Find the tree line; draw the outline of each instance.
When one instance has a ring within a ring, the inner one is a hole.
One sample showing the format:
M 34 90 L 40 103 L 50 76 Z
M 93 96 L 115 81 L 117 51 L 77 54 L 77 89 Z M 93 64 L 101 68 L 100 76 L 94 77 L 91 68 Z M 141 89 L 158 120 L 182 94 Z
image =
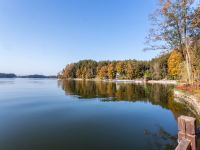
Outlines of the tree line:
M 157 80 L 166 78 L 170 78 L 168 72 L 168 60 L 170 56 L 170 54 L 164 54 L 160 56 L 149 61 L 126 60 L 122 61 L 99 61 L 99 62 L 92 60 L 82 60 L 76 63 L 72 63 L 67 65 L 58 75 L 58 77 L 64 79 L 71 78 L 92 79 L 96 78 L 101 79 L 130 79 L 128 80 L 137 79 L 142 79 L 144 78 L 149 79 L 153 79 Z

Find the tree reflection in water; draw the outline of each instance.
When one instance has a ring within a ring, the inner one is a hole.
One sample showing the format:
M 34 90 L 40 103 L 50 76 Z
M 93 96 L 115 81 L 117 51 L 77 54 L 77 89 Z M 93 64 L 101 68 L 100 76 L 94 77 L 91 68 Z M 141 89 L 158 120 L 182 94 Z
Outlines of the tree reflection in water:
M 150 103 L 154 105 L 159 105 L 164 108 L 166 109 L 170 109 L 173 113 L 175 117 L 176 118 L 181 115 L 196 116 L 193 114 L 182 104 L 175 102 L 173 96 L 173 90 L 174 86 L 172 85 L 150 84 L 142 84 L 122 83 L 108 82 L 98 81 L 76 80 L 58 80 L 58 86 L 62 88 L 65 92 L 66 95 L 72 95 L 77 96 L 81 99 L 87 99 L 102 98 L 102 101 L 106 102 L 107 101 L 125 101 L 134 102 L 139 101 L 146 102 Z
M 152 139 L 148 144 L 148 149 L 155 150 L 161 150 L 159 149 L 168 150 L 174 150 L 174 146 L 175 148 L 177 144 L 177 136 L 172 135 L 164 130 L 162 127 L 158 127 L 158 128 L 157 132 L 152 132 L 146 129 L 144 132 L 145 136 L 151 137 L 149 138 Z
M 109 82 L 97 81 L 75 80 L 58 80 L 58 86 L 64 90 L 66 95 L 72 95 L 78 97 L 79 99 L 83 99 L 94 100 L 94 98 L 99 98 L 103 102 L 114 101 L 112 102 L 122 101 L 135 102 L 139 101 L 161 106 L 163 108 L 171 110 L 176 120 L 180 115 L 192 116 L 198 118 L 198 117 L 190 112 L 187 107 L 182 104 L 178 103 L 174 101 L 173 92 L 174 85 L 149 84 L 143 84 L 121 83 Z M 172 135 L 164 130 L 161 126 L 155 131 L 151 131 L 145 130 L 144 132 L 145 136 L 149 139 L 148 149 L 157 150 L 161 149 L 172 150 L 177 144 L 177 135 Z

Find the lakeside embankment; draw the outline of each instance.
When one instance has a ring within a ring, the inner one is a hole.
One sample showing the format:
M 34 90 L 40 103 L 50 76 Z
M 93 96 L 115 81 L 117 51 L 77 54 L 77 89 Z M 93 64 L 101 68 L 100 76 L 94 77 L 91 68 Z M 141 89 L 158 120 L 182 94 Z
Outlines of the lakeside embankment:
M 176 101 L 176 102 L 184 104 L 191 112 L 197 116 L 200 116 L 200 98 L 196 95 L 190 94 L 180 90 L 175 89 L 174 92 L 174 101 Z
M 114 80 L 106 79 L 107 80 L 99 79 L 94 78 L 96 79 L 86 79 L 78 78 L 74 78 L 72 79 L 66 79 L 69 80 L 79 80 L 94 81 L 98 81 L 109 82 L 124 83 L 134 83 L 143 84 L 147 83 L 152 84 L 170 84 L 177 85 L 177 81 L 175 80 L 150 80 L 146 81 L 141 79 L 136 80 L 138 79 L 134 80 L 126 80 L 112 79 Z

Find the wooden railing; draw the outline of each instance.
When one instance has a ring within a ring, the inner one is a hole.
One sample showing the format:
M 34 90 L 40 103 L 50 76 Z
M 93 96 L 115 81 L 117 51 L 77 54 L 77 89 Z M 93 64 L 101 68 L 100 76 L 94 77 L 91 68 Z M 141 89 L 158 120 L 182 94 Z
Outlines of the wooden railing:
M 178 143 L 179 143 L 175 150 L 197 150 L 197 137 L 199 133 L 197 127 L 196 123 L 196 119 L 192 117 L 182 116 L 181 115 L 178 119 L 178 130 L 179 128 L 178 137 Z

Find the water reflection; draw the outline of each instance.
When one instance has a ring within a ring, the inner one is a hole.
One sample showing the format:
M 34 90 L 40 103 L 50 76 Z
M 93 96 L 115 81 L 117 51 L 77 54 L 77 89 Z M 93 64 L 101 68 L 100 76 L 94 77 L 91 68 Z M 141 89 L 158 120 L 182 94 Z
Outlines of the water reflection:
M 191 115 L 185 106 L 174 102 L 173 93 L 173 86 L 159 85 L 144 85 L 116 83 L 102 82 L 64 80 L 66 81 L 48 80 L 16 79 L 12 85 L 8 84 L 2 84 L 0 92 L 0 142 L 0 149 L 5 150 L 15 150 L 17 148 L 21 150 L 56 150 L 54 149 L 64 150 L 68 149 L 73 150 L 80 150 L 84 149 L 89 150 L 123 150 L 131 149 L 138 150 L 170 150 L 175 149 L 177 136 L 177 125 L 176 120 L 177 116 L 184 114 Z
M 105 82 L 101 81 L 97 82 L 91 81 L 86 81 L 82 80 L 82 81 L 69 80 L 65 80 L 61 81 L 61 79 L 58 83 L 66 93 L 66 95 L 76 95 L 81 97 L 79 98 L 98 98 L 96 97 L 105 98 L 111 97 L 114 100 L 120 100 L 131 101 L 140 100 L 149 101 L 147 100 L 158 102 L 162 99 L 165 100 L 167 96 L 170 93 L 170 89 L 174 87 L 172 86 L 161 85 L 155 84 L 151 84 L 146 85 L 138 84 L 129 84 L 121 83 Z M 162 93 L 163 94 L 158 94 L 158 93 Z
M 181 115 L 185 115 L 197 117 L 196 115 L 191 112 L 182 104 L 175 102 L 173 96 L 173 90 L 174 86 L 173 85 L 151 84 L 141 84 L 123 83 L 105 82 L 101 81 L 97 81 L 75 80 L 59 80 L 58 82 L 58 86 L 62 88 L 65 92 L 66 95 L 72 95 L 77 96 L 81 99 L 87 99 L 102 98 L 102 101 L 106 102 L 107 101 L 125 101 L 134 102 L 138 101 L 151 103 L 151 104 L 155 105 L 159 105 L 163 108 L 171 110 L 176 118 Z
M 147 129 L 144 132 L 145 136 L 151 137 L 152 141 L 148 143 L 148 148 L 152 150 L 161 150 L 159 149 L 168 150 L 174 150 L 174 149 L 177 145 L 177 136 L 172 135 L 166 131 L 160 126 L 158 126 L 158 128 L 157 132 L 152 132 Z

